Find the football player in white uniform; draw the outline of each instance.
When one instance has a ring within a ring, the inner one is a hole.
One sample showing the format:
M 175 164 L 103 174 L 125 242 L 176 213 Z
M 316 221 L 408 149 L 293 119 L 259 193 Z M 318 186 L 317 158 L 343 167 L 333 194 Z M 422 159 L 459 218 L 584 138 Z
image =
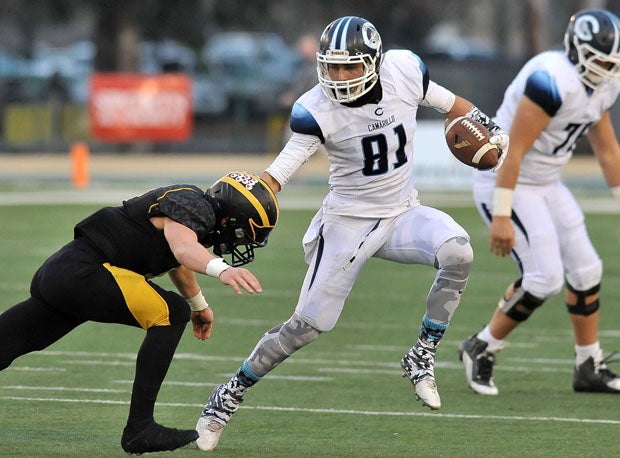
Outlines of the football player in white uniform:
M 500 256 L 511 254 L 521 274 L 506 290 L 488 325 L 484 329 L 461 344 L 459 351 L 470 387 L 479 394 L 498 395 L 498 390 L 491 375 L 496 353 L 502 348 L 505 338 L 549 298 L 560 293 L 566 283 L 566 305 L 574 332 L 576 359 L 572 385 L 575 392 L 620 393 L 620 378 L 607 368 L 598 339 L 599 292 L 602 275 L 602 263 L 588 236 L 583 213 L 571 193 L 561 181 L 562 171 L 570 159 L 578 139 L 586 135 L 614 196 L 620 199 L 620 148 L 608 113 L 620 93 L 620 22 L 616 16 L 606 10 L 583 10 L 571 17 L 564 39 L 565 51 L 545 51 L 528 61 L 507 89 L 494 121 L 510 130 L 510 153 L 498 175 L 475 171 L 473 192 L 477 208 L 490 229 L 490 250 Z
M 381 38 L 375 27 L 363 18 L 349 16 L 334 20 L 323 32 L 317 57 L 318 84 L 300 97 L 292 108 L 291 127 L 293 134 L 279 155 L 261 176 L 277 192 L 322 144 L 328 154 L 330 165 L 330 190 L 304 236 L 303 242 L 308 269 L 294 313 L 288 320 L 267 331 L 232 379 L 213 390 L 198 422 L 198 446 L 205 451 L 214 449 L 222 431 L 250 387 L 289 356 L 335 326 L 348 295 L 365 263 L 371 256 L 404 264 L 423 264 L 438 270 L 426 300 L 426 310 L 417 342 L 403 357 L 401 365 L 423 404 L 435 410 L 442 406 L 434 378 L 434 358 L 437 346 L 447 328 L 468 281 L 473 255 L 467 232 L 444 212 L 420 204 L 412 172 L 413 144 L 418 106 L 429 106 L 449 116 L 468 115 L 486 124 L 495 135 L 489 140 L 501 148 L 507 149 L 508 136 L 469 102 L 431 81 L 427 69 L 418 56 L 408 50 L 393 50 L 382 54 Z

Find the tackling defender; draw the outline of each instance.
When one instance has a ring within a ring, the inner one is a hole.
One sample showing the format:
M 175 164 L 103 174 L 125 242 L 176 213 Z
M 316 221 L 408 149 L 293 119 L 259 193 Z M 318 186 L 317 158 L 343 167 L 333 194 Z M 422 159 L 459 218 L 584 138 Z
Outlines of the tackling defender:
M 197 423 L 198 445 L 203 450 L 214 450 L 224 428 L 250 388 L 289 356 L 335 326 L 351 288 L 368 259 L 374 257 L 404 264 L 423 264 L 438 270 L 426 300 L 426 310 L 417 341 L 402 358 L 401 365 L 423 404 L 435 410 L 442 407 L 434 377 L 434 360 L 437 347 L 449 324 L 468 281 L 473 255 L 467 232 L 448 215 L 436 209 L 420 204 L 412 173 L 413 143 L 417 111 L 420 106 L 430 107 L 449 116 L 466 115 L 480 120 L 496 134 L 489 141 L 507 150 L 508 137 L 471 103 L 430 80 L 426 66 L 413 52 L 395 49 L 382 54 L 382 39 L 373 24 L 362 18 L 349 16 L 335 20 L 324 29 L 317 54 L 318 84 L 300 97 L 293 106 L 291 121 L 292 136 L 279 155 L 261 176 L 277 192 L 302 164 L 323 144 L 330 161 L 330 190 L 304 236 L 303 242 L 308 268 L 295 311 L 290 318 L 267 332 L 231 379 L 214 390 Z M 386 309 L 390 304 L 376 304 Z
M 74 230 L 74 239 L 45 261 L 35 274 L 31 284 L 31 297 L 0 314 L 0 370 L 6 369 L 18 356 L 46 348 L 86 321 L 122 324 L 146 329 L 146 335 L 138 352 L 128 420 L 120 442 L 124 451 L 137 454 L 175 449 L 197 439 L 196 430 L 179 430 L 158 425 L 153 418 L 155 400 L 187 323 L 191 318 L 194 336 L 203 341 L 211 336 L 213 313 L 201 292 L 195 272 L 215 277 L 241 295 L 241 288 L 250 293 L 261 292 L 261 285 L 250 271 L 238 267 L 254 260 L 254 248 L 263 246 L 276 223 L 279 210 L 275 195 L 259 177 L 243 172 L 233 172 L 223 177 L 204 192 L 194 185 L 176 185 L 158 188 L 126 201 L 120 207 L 105 207 L 78 223 Z M 167 273 L 181 294 L 165 290 L 148 279 Z M 215 254 L 232 254 L 232 266 L 206 249 L 212 246 Z
M 566 305 L 574 332 L 576 357 L 572 384 L 574 391 L 620 393 L 620 378 L 607 368 L 598 338 L 599 293 L 602 275 L 602 263 L 588 236 L 583 213 L 571 193 L 561 181 L 562 171 L 570 159 L 579 137 L 586 135 L 614 195 L 620 199 L 620 148 L 610 120 L 609 110 L 615 102 L 620 91 L 620 22 L 616 16 L 606 10 L 583 10 L 571 17 L 564 39 L 565 51 L 546 51 L 528 61 L 510 85 L 494 121 L 510 129 L 511 144 L 510 155 L 497 175 L 474 171 L 474 197 L 481 216 L 490 227 L 490 249 L 499 256 L 512 255 L 522 276 L 506 289 L 488 326 L 461 344 L 459 351 L 470 387 L 479 394 L 498 395 L 498 390 L 491 375 L 496 356 L 505 338 L 549 298 L 559 293 L 566 283 Z

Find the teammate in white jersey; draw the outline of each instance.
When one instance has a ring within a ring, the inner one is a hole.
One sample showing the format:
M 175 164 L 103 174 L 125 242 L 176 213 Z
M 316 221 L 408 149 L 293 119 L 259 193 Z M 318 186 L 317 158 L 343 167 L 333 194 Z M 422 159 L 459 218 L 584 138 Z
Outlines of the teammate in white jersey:
M 615 197 L 620 199 L 620 148 L 608 114 L 620 91 L 620 22 L 616 16 L 604 10 L 583 10 L 571 17 L 564 39 L 565 51 L 547 51 L 528 61 L 507 89 L 494 121 L 510 131 L 510 153 L 498 175 L 475 171 L 473 193 L 479 213 L 490 227 L 490 249 L 499 256 L 512 255 L 521 275 L 505 292 L 489 323 L 484 329 L 461 344 L 459 351 L 470 387 L 479 394 L 498 395 L 498 390 L 491 375 L 496 353 L 501 349 L 505 338 L 549 298 L 560 293 L 566 283 L 566 305 L 574 333 L 576 358 L 572 384 L 574 391 L 620 393 L 620 378 L 606 367 L 598 337 L 599 292 L 602 275 L 602 263 L 588 236 L 583 213 L 571 193 L 561 181 L 562 171 L 571 157 L 578 139 L 585 134 Z
M 466 114 L 484 122 L 496 134 L 489 140 L 501 148 L 506 149 L 509 137 L 469 102 L 431 81 L 425 65 L 414 53 L 404 50 L 387 51 L 383 56 L 380 36 L 374 26 L 365 19 L 350 16 L 338 19 L 327 26 L 321 37 L 317 61 L 319 84 L 300 97 L 292 109 L 291 126 L 293 134 L 279 155 L 261 176 L 277 192 L 322 144 L 328 154 L 330 165 L 330 190 L 304 236 L 303 242 L 308 269 L 295 311 L 289 319 L 266 333 L 232 379 L 214 390 L 197 424 L 199 447 L 204 450 L 214 449 L 222 431 L 249 388 L 289 356 L 335 326 L 348 295 L 365 263 L 372 257 L 405 264 L 423 264 L 438 270 L 426 301 L 426 310 L 417 342 L 402 359 L 401 365 L 423 404 L 435 410 L 442 406 L 434 378 L 434 358 L 437 346 L 447 328 L 468 281 L 473 256 L 467 232 L 444 212 L 420 204 L 412 172 L 413 144 L 418 106 L 429 106 L 451 117 Z

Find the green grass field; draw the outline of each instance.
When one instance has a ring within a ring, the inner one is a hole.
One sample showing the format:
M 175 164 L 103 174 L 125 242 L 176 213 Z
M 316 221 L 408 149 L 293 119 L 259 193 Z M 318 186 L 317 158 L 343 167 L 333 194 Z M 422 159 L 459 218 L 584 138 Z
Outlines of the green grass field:
M 513 335 L 499 357 L 495 377 L 501 395 L 487 398 L 469 391 L 456 351 L 458 343 L 487 323 L 502 291 L 518 275 L 511 260 L 494 258 L 487 250 L 487 231 L 473 207 L 446 209 L 471 233 L 476 258 L 468 289 L 438 352 L 436 376 L 444 407 L 436 413 L 425 409 L 415 400 L 410 383 L 400 375 L 399 360 L 416 340 L 434 270 L 371 260 L 354 288 L 337 327 L 291 357 L 254 388 L 225 431 L 214 457 L 352 456 L 361 457 L 560 456 L 618 456 L 620 424 L 620 396 L 572 393 L 571 384 L 573 353 L 572 332 L 561 296 L 552 299 Z M 88 323 L 45 351 L 23 357 L 0 374 L 0 457 L 50 457 L 125 456 L 120 447 L 120 435 L 127 416 L 135 355 L 144 331 L 122 326 Z M 195 340 L 188 328 L 159 397 L 155 418 L 163 424 L 181 428 L 193 428 L 203 405 L 214 386 L 224 381 L 234 372 L 264 332 L 291 315 L 305 270 L 300 241 L 313 212 L 283 209 L 279 226 L 250 269 L 260 278 L 265 292 L 259 295 L 239 297 L 215 280 L 203 276 L 200 282 L 217 317 L 212 338 L 206 342 Z M 93 205 L 0 206 L 0 311 L 27 297 L 31 275 L 42 261 L 71 237 L 73 224 L 97 207 Z M 620 264 L 617 216 L 592 214 L 587 216 L 591 235 L 605 263 L 600 319 L 601 339 L 605 351 L 620 350 Z M 204 456 L 193 443 L 173 456 Z M 164 277 L 160 284 L 171 285 Z

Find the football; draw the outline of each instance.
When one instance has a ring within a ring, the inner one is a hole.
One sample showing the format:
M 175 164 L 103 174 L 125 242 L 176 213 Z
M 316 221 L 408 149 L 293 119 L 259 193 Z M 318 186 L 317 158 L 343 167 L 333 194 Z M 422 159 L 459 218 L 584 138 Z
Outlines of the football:
M 487 170 L 491 169 L 497 165 L 499 151 L 496 147 L 488 143 L 490 136 L 489 131 L 480 123 L 464 116 L 454 117 L 445 120 L 445 136 L 448 147 L 451 152 L 458 160 L 467 165 L 475 168 L 479 170 Z

